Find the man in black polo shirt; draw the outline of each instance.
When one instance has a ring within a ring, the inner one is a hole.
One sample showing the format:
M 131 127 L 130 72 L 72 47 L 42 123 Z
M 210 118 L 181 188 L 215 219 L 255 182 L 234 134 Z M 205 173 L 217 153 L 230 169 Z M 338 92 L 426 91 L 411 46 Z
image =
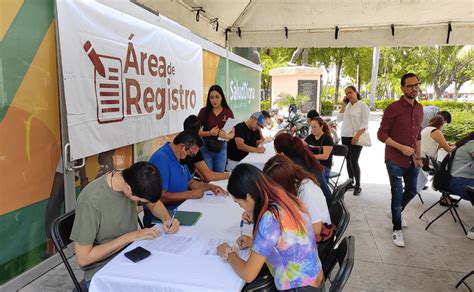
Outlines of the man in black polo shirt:
M 227 171 L 232 171 L 238 163 L 248 155 L 248 153 L 264 153 L 265 149 L 261 144 L 263 141 L 261 138 L 259 129 L 264 126 L 264 117 L 261 112 L 253 113 L 248 120 L 240 123 L 235 126 L 235 137 L 229 141 L 227 151 L 228 162 L 227 163 Z

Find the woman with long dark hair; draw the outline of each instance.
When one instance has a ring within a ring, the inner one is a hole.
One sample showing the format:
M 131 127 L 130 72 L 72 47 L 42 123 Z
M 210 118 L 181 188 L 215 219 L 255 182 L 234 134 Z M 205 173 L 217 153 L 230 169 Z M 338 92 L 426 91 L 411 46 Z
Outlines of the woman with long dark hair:
M 204 144 L 200 149 L 204 158 L 204 159 L 210 170 L 217 172 L 224 172 L 227 160 L 227 142 L 217 139 L 222 138 L 226 140 L 231 140 L 234 136 L 234 128 L 228 133 L 222 130 L 222 129 L 229 118 L 234 118 L 234 114 L 228 105 L 222 89 L 219 85 L 212 85 L 209 89 L 206 104 L 206 106 L 200 110 L 198 116 L 203 126 L 202 130 L 199 131 L 199 135 L 203 138 Z
M 311 218 L 311 221 L 314 233 L 318 236 L 321 234 L 323 223 L 331 224 L 331 221 L 326 200 L 323 193 L 318 184 L 319 184 L 314 176 L 299 166 L 293 163 L 290 159 L 283 155 L 277 154 L 267 161 L 264 166 L 263 172 L 283 187 L 290 194 L 298 197 L 306 208 Z
M 239 257 L 237 247 L 230 247 L 226 242 L 217 247 L 217 252 L 225 261 L 229 262 L 238 275 L 247 282 L 253 281 L 265 263 L 269 266 L 278 290 L 301 288 L 297 291 L 318 291 L 324 277 L 320 268 L 316 245 L 315 236 L 312 230 L 309 217 L 303 204 L 294 196 L 289 194 L 261 171 L 257 168 L 248 164 L 239 164 L 231 174 L 227 188 L 234 199 L 246 212 L 252 215 L 254 226 L 252 237 L 244 235 L 237 239 L 237 243 L 241 249 L 251 247 L 250 255 L 247 261 Z
M 288 133 L 281 133 L 275 137 L 274 143 L 275 151 L 283 154 L 293 161 L 295 164 L 299 165 L 309 172 L 313 174 L 318 180 L 323 193 L 327 200 L 330 200 L 332 196 L 331 192 L 324 177 L 324 169 L 323 167 L 314 156 L 309 148 L 299 137 L 293 136 Z
M 349 177 L 351 179 L 356 183 L 352 186 L 354 189 L 353 195 L 360 195 L 361 191 L 360 185 L 361 177 L 360 167 L 358 161 L 363 147 L 358 145 L 357 144 L 360 137 L 368 128 L 368 121 L 370 109 L 368 107 L 361 99 L 360 95 L 355 87 L 353 85 L 346 87 L 345 92 L 346 96 L 344 98 L 342 108 L 341 108 L 339 117 L 342 117 L 343 121 L 341 129 L 341 135 L 342 137 L 341 142 L 348 147 L 347 163 L 346 164 Z
M 474 198 L 468 194 L 467 187 L 474 188 L 474 132 L 470 132 L 466 137 L 455 144 L 456 148 L 453 159 L 450 173 L 452 177 L 449 183 L 449 188 L 453 195 L 457 195 L 466 200 L 470 201 L 474 206 Z M 468 232 L 467 237 L 474 240 L 474 227 L 472 227 Z
M 324 176 L 327 182 L 329 180 L 329 176 L 332 166 L 332 151 L 334 146 L 334 142 L 328 124 L 320 117 L 313 117 L 310 122 L 311 130 L 311 134 L 306 137 L 305 141 L 308 145 L 313 153 L 315 158 L 323 165 L 324 169 Z
M 471 133 L 461 140 L 456 143 L 456 153 L 455 151 L 451 167 L 451 173 L 452 177 L 449 184 L 449 187 L 452 193 L 472 202 L 474 204 L 471 197 L 470 198 L 468 194 L 466 188 L 467 186 L 474 187 L 474 132 Z

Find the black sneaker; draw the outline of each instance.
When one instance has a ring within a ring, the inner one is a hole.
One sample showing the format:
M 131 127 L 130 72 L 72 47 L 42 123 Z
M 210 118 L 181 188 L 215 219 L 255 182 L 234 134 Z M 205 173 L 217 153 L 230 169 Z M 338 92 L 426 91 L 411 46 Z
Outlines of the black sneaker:
M 354 188 L 353 195 L 355 196 L 359 196 L 361 192 L 361 190 L 360 186 L 355 186 Z

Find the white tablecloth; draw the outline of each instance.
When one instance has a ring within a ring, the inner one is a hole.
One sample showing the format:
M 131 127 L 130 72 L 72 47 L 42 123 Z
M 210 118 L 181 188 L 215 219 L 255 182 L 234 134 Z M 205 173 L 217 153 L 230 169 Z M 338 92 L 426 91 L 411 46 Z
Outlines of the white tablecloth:
M 265 149 L 265 153 L 249 153 L 244 159 L 239 162 L 242 163 L 246 163 L 251 164 L 255 166 L 261 170 L 263 170 L 264 164 L 272 157 L 276 154 L 274 147 L 273 141 L 270 142 L 265 144 L 264 145 Z
M 147 258 L 137 263 L 132 262 L 124 256 L 125 252 L 139 246 L 147 247 L 151 242 L 146 240 L 133 243 L 113 259 L 99 271 L 95 274 L 91 282 L 90 291 L 204 291 L 240 291 L 245 282 L 233 271 L 231 266 L 216 255 L 205 255 L 203 251 L 207 249 L 210 239 L 223 239 L 233 244 L 240 234 L 240 221 L 243 210 L 234 202 L 231 196 L 219 199 L 219 197 L 205 195 L 202 199 L 185 201 L 178 209 L 185 211 L 198 211 L 203 213 L 201 217 L 195 226 L 181 226 L 179 232 L 174 235 L 160 235 L 164 236 L 187 236 L 193 239 L 192 245 L 181 254 L 173 254 L 165 252 L 155 251 Z M 223 187 L 227 187 L 227 181 L 220 181 L 215 183 Z M 251 226 L 246 226 L 245 234 L 251 232 Z

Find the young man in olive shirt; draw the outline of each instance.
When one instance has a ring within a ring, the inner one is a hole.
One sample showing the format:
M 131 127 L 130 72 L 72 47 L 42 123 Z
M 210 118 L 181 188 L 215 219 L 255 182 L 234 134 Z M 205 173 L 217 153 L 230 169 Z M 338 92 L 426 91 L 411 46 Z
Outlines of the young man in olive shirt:
M 179 222 L 175 219 L 171 222 L 171 217 L 164 206 L 159 200 L 161 196 L 161 178 L 158 169 L 149 162 L 138 162 L 123 171 L 115 170 L 91 182 L 83 189 L 78 198 L 75 218 L 73 227 L 70 237 L 75 243 L 75 254 L 77 262 L 85 272 L 84 277 L 88 286 L 94 274 L 109 261 L 111 257 L 133 241 L 156 238 L 161 233 L 155 228 L 148 228 L 137 230 L 137 202 L 152 203 L 156 206 L 154 215 L 163 220 L 165 230 L 170 233 L 176 233 L 179 227 Z

